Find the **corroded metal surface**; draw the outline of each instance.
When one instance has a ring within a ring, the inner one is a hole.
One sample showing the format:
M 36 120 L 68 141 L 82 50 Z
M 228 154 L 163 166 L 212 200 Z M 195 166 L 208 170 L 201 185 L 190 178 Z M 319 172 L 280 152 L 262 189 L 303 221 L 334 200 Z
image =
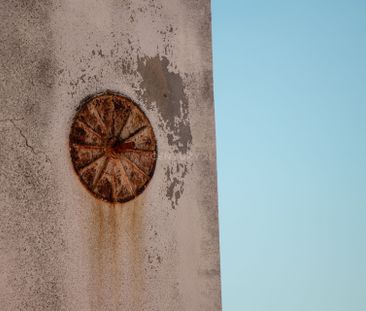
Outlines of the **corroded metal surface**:
M 154 173 L 157 152 L 156 141 L 152 126 L 144 113 L 128 97 L 108 92 L 87 99 L 82 105 L 75 116 L 72 124 L 70 136 L 70 152 L 74 168 L 81 181 L 91 193 L 98 198 L 111 202 L 125 202 L 134 198 L 144 190 Z

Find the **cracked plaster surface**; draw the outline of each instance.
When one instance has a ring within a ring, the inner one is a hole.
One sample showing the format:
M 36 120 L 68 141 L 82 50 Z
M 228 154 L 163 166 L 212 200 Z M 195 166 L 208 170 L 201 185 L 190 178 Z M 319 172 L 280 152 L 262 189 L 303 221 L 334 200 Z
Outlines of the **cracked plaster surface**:
M 0 119 L 0 123 L 3 123 L 8 122 L 16 129 L 17 129 L 20 135 L 24 140 L 25 146 L 29 149 L 30 149 L 33 154 L 38 155 L 43 155 L 48 163 L 49 161 L 50 163 L 50 159 L 47 155 L 47 154 L 41 151 L 36 151 L 34 147 L 30 144 L 28 139 L 26 135 L 24 134 L 22 130 L 16 123 L 16 122 L 20 122 L 24 120 L 24 118 L 18 119 L 14 118 L 14 119 L 9 118 L 7 119 Z

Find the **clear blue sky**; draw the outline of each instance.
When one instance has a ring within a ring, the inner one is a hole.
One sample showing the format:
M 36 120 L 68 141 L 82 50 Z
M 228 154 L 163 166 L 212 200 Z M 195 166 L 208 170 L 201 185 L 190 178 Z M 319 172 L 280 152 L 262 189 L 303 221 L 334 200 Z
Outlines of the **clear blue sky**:
M 214 67 L 217 134 L 223 301 L 224 311 L 366 311 L 366 1 L 344 0 L 269 1 L 257 0 L 212 0 L 214 53 Z

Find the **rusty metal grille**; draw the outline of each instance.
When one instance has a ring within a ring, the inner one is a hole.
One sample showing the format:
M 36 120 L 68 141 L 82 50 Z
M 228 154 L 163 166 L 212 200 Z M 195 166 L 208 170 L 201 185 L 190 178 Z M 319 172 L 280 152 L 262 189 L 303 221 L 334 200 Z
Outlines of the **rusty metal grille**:
M 89 98 L 83 103 L 73 119 L 69 140 L 70 153 L 74 168 L 82 183 L 95 197 L 110 202 L 126 202 L 133 199 L 144 190 L 153 176 L 157 155 L 157 146 L 154 132 L 149 120 L 143 112 L 130 98 L 114 93 L 108 92 Z

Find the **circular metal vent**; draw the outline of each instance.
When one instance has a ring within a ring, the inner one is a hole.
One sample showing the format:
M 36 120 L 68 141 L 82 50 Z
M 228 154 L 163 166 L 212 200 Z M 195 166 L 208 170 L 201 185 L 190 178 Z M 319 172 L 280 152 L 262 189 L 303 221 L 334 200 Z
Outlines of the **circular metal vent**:
M 75 170 L 81 181 L 95 197 L 111 202 L 126 202 L 133 199 L 145 189 L 153 175 L 157 156 L 157 145 L 153 129 L 148 119 L 141 109 L 130 99 L 124 96 L 110 92 L 106 92 L 87 99 L 77 111 L 72 124 L 69 143 L 72 162 Z

